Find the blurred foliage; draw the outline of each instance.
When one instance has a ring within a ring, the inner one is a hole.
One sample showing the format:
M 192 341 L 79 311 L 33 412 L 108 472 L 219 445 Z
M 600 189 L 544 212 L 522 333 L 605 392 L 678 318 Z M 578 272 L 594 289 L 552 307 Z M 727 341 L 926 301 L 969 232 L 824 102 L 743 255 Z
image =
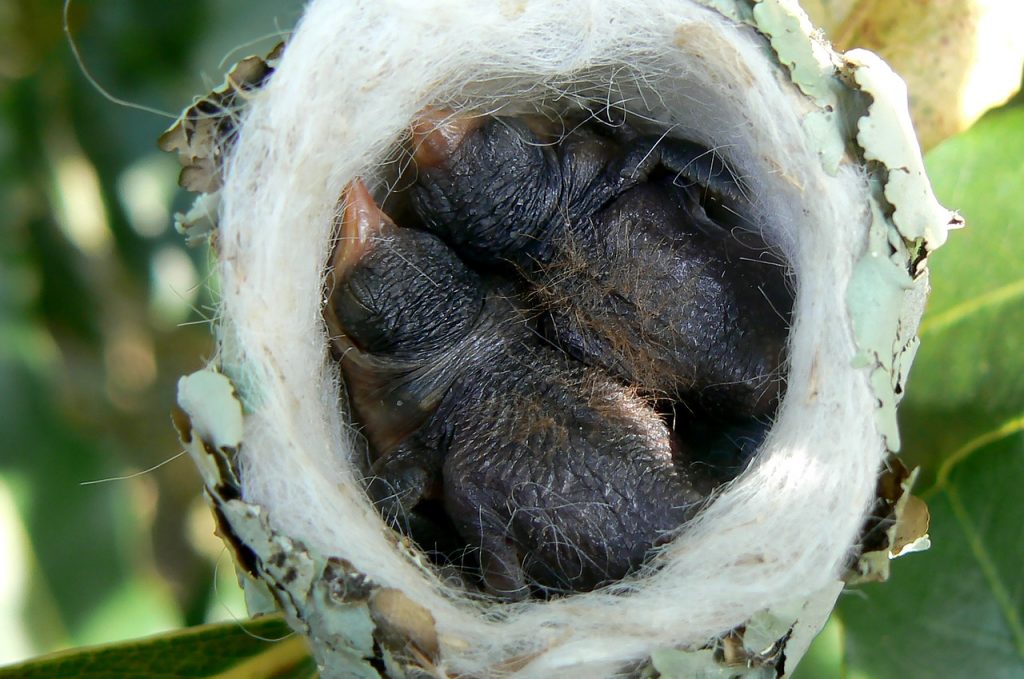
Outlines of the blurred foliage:
M 195 369 L 213 349 L 205 318 L 209 313 L 205 252 L 185 250 L 171 226 L 171 212 L 185 208 L 191 198 L 175 190 L 176 162 L 156 149 L 154 140 L 191 98 L 222 78 L 224 56 L 256 35 L 268 38 L 228 58 L 227 62 L 273 44 L 280 27 L 294 24 L 300 2 L 236 0 L 128 3 L 76 2 L 70 6 L 69 24 L 89 73 L 119 98 L 169 112 L 163 116 L 110 102 L 84 76 L 62 34 L 62 3 L 55 0 L 5 0 L 0 5 L 0 279 L 0 469 L 0 549 L 7 563 L 0 571 L 0 663 L 62 647 L 148 633 L 226 616 L 221 601 L 234 602 L 234 614 L 242 614 L 227 557 L 221 562 L 220 589 L 215 589 L 214 566 L 221 551 L 198 493 L 201 482 L 187 458 L 176 459 L 148 474 L 91 485 L 82 483 L 141 472 L 173 458 L 181 450 L 168 419 L 178 376 Z
M 243 625 L 228 623 L 199 626 L 168 634 L 151 637 L 127 643 L 78 649 L 73 653 L 62 653 L 0 669 L 0 679 L 123 679 L 127 677 L 156 677 L 160 679 L 189 679 L 239 677 L 247 679 L 315 679 L 318 675 L 316 664 L 311 658 L 304 638 L 293 633 L 282 617 L 274 616 L 247 622 Z
M 178 376 L 196 369 L 211 350 L 206 254 L 185 249 L 170 226 L 172 212 L 186 207 L 190 198 L 173 190 L 177 164 L 155 150 L 155 139 L 192 95 L 219 83 L 226 66 L 243 55 L 264 52 L 298 16 L 299 0 L 185 0 L 175 3 L 74 3 L 69 23 L 89 72 L 118 98 L 169 112 L 164 116 L 112 103 L 86 78 L 64 41 L 58 0 L 0 0 L 0 377 L 0 550 L 6 562 L 0 573 L 0 664 L 62 647 L 136 636 L 243 614 L 230 565 L 217 542 L 190 461 L 174 458 L 180 449 L 167 419 Z M 936 147 L 927 158 L 942 203 L 962 211 L 969 225 L 932 258 L 934 294 L 921 331 L 923 341 L 901 414 L 908 463 L 923 465 L 922 486 L 933 510 L 933 549 L 895 563 L 890 584 L 864 586 L 848 596 L 797 675 L 808 679 L 916 677 L 1024 677 L 1023 578 L 1019 505 L 1011 499 L 1024 482 L 1024 378 L 1024 285 L 1020 278 L 1024 214 L 1018 194 L 1024 178 L 1024 104 L 1019 97 L 966 132 Z M 817 2 L 846 11 L 857 2 Z

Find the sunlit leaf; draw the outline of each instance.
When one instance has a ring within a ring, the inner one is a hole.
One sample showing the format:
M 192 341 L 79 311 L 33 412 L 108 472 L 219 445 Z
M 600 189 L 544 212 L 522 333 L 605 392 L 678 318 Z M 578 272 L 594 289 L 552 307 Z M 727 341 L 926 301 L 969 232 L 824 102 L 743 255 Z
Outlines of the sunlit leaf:
M 237 678 L 254 679 L 313 679 L 318 676 L 317 668 L 309 654 L 305 640 L 291 631 L 280 617 L 202 626 L 171 633 L 123 643 L 81 648 L 49 655 L 21 664 L 0 669 L 0 679 L 123 679 L 127 677 L 145 677 L 149 679 Z
M 846 22 L 851 13 L 859 4 L 860 0 L 803 0 L 800 4 L 808 14 L 815 26 L 821 28 L 829 35 L 836 33 Z
M 823 28 L 838 49 L 865 48 L 879 53 L 908 83 L 912 115 L 922 146 L 928 148 L 967 128 L 986 111 L 1005 102 L 1019 89 L 1024 58 L 1024 42 L 1019 39 L 1024 17 L 1024 4 L 1012 1 L 974 0 L 917 0 L 913 2 L 892 2 L 888 0 L 804 0 L 803 5 L 815 23 Z

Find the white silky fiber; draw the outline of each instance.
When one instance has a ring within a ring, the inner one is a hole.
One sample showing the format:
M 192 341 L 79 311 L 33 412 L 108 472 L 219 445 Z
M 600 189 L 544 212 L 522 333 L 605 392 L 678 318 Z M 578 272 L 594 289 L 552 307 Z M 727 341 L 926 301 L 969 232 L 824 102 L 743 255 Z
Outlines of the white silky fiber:
M 845 298 L 852 268 L 865 251 L 870 217 L 866 172 L 848 156 L 829 174 L 802 123 L 813 104 L 792 82 L 763 35 L 696 2 L 656 0 L 458 2 L 365 0 L 311 1 L 271 81 L 248 102 L 233 153 L 227 161 L 218 242 L 222 294 L 220 363 L 238 387 L 247 407 L 241 463 L 245 500 L 265 507 L 273 527 L 323 554 L 343 558 L 384 587 L 397 588 L 434 614 L 441 647 L 441 672 L 471 676 L 602 677 L 659 649 L 702 645 L 770 606 L 811 596 L 840 577 L 853 551 L 885 452 L 866 369 L 852 367 L 857 349 Z M 454 588 L 405 553 L 366 498 L 350 459 L 355 447 L 343 413 L 337 366 L 330 358 L 324 321 L 325 281 L 344 186 L 361 176 L 381 200 L 398 166 L 411 162 L 401 145 L 418 113 L 428 107 L 478 113 L 539 111 L 553 116 L 609 107 L 650 120 L 653 128 L 712 147 L 741 175 L 755 206 L 757 225 L 793 266 L 796 293 L 786 394 L 762 451 L 751 468 L 723 490 L 705 513 L 658 553 L 648 569 L 608 589 L 543 602 L 497 604 Z

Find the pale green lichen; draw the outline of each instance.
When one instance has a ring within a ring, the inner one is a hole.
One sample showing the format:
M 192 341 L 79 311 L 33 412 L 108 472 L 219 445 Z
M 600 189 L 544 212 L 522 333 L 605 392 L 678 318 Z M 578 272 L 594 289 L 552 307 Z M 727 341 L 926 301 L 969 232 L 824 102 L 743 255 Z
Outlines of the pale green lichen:
M 849 112 L 845 110 L 850 93 L 847 87 L 837 76 L 836 62 L 833 53 L 825 41 L 817 35 L 809 20 L 796 3 L 786 0 L 756 0 L 752 12 L 756 29 L 768 38 L 780 64 L 786 68 L 792 82 L 809 98 L 808 109 L 803 121 L 808 140 L 817 150 L 824 170 L 834 176 L 847 155 L 847 150 L 850 141 L 846 122 Z
M 815 36 L 814 29 L 806 15 L 793 0 L 758 0 L 753 9 L 753 14 L 758 30 L 768 38 L 779 62 L 788 68 L 792 82 L 821 107 L 835 105 L 835 96 L 838 86 L 833 77 L 835 69 L 831 51 L 826 44 Z
M 251 550 L 251 555 L 235 557 L 242 564 L 246 558 L 256 558 L 261 581 L 272 585 L 272 593 L 277 604 L 293 628 L 320 641 L 311 650 L 321 669 L 320 676 L 326 678 L 379 679 L 379 674 L 368 662 L 374 655 L 374 625 L 367 601 L 370 585 L 359 582 L 367 592 L 352 592 L 351 600 L 330 596 L 330 588 L 350 574 L 341 569 L 333 574 L 330 562 L 311 553 L 305 546 L 277 533 L 269 525 L 260 507 L 237 500 L 213 499 L 230 528 L 233 540 Z
M 867 251 L 856 264 L 847 289 L 847 303 L 860 350 L 853 364 L 870 370 L 870 380 L 875 396 L 880 400 L 877 415 L 878 426 L 889 450 L 899 451 L 900 441 L 896 413 L 897 397 L 893 375 L 900 375 L 904 371 L 893 368 L 903 352 L 899 338 L 905 296 L 914 289 L 915 283 L 908 271 L 906 264 L 901 265 L 890 259 L 889 224 L 876 201 L 872 201 L 871 209 L 872 221 L 868 234 Z
M 874 163 L 871 198 L 872 217 L 867 252 L 857 264 L 846 295 L 860 351 L 856 364 L 869 366 L 872 387 L 881 404 L 878 413 L 879 426 L 891 452 L 901 448 L 895 411 L 918 344 L 916 329 L 928 290 L 927 272 L 922 263 L 929 252 L 945 242 L 947 229 L 958 224 L 958 217 L 938 204 L 926 175 L 921 154 L 910 120 L 903 81 L 876 56 L 857 49 L 845 55 L 846 71 L 872 101 L 858 121 L 856 140 L 866 160 Z
M 873 53 L 862 50 L 852 50 L 844 55 L 856 82 L 873 100 L 866 115 L 860 119 L 857 139 L 866 159 L 878 162 L 885 166 L 889 176 L 885 186 L 885 196 L 894 209 L 892 221 L 906 240 L 913 241 L 922 239 L 930 251 L 945 243 L 948 229 L 956 217 L 938 203 L 926 174 L 923 158 L 913 128 L 907 104 L 907 93 L 904 81 L 883 61 Z
M 193 246 L 206 242 L 216 232 L 218 210 L 220 201 L 220 191 L 209 193 L 203 193 L 197 196 L 189 210 L 185 213 L 175 213 L 174 218 L 174 225 L 177 232 L 186 238 L 186 245 Z
M 812 112 L 805 116 L 803 123 L 804 128 L 809 138 L 816 140 L 819 156 L 826 171 L 831 175 L 836 174 L 845 155 L 847 143 L 840 130 L 839 121 L 839 115 L 833 110 L 821 110 Z
M 716 11 L 720 14 L 738 23 L 753 24 L 754 20 L 752 8 L 749 3 L 732 0 L 698 0 L 704 5 Z
M 212 370 L 202 370 L 180 379 L 178 387 L 178 404 L 190 415 L 192 428 L 203 440 L 212 443 L 215 447 L 223 449 L 229 448 L 237 450 L 242 441 L 243 431 L 243 417 L 242 408 L 231 382 L 223 375 Z M 220 483 L 228 480 L 204 475 L 204 480 L 209 485 Z
M 212 370 L 203 370 L 178 380 L 178 405 L 189 417 L 189 438 L 181 436 L 199 471 L 207 488 L 217 488 L 225 485 L 238 486 L 238 481 L 232 462 L 232 457 L 241 445 L 243 433 L 243 419 L 241 407 L 232 384 L 224 375 Z M 185 425 L 179 423 L 179 431 Z
M 368 661 L 375 656 L 375 625 L 368 602 L 374 586 L 361 575 L 339 563 L 317 556 L 304 546 L 272 529 L 262 508 L 239 499 L 238 481 L 235 476 L 233 456 L 242 444 L 243 411 L 232 384 L 225 376 L 207 368 L 179 380 L 178 402 L 181 409 L 174 416 L 183 442 L 202 474 L 207 496 L 218 520 L 218 531 L 234 554 L 246 595 L 264 611 L 270 598 L 292 627 L 321 642 L 312 646 L 314 655 L 324 679 L 379 679 L 380 675 Z

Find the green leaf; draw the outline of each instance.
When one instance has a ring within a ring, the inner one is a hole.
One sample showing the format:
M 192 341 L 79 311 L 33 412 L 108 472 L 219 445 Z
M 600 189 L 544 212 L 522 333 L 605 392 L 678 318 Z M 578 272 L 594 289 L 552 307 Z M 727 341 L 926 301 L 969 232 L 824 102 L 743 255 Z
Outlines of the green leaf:
M 933 255 L 930 263 L 933 291 L 920 332 L 921 343 L 900 413 L 908 464 L 925 466 L 924 480 L 930 480 L 944 458 L 973 439 L 1024 413 L 1024 256 L 1024 204 L 1019 193 L 1024 183 L 1024 107 L 1014 107 L 990 115 L 968 133 L 937 148 L 927 159 L 937 194 L 946 205 L 961 210 L 968 228 L 952 234 L 948 244 Z
M 847 676 L 877 679 L 921 677 L 1006 679 L 1024 677 L 1024 538 L 1018 495 L 1024 482 L 1024 236 L 1024 108 L 1010 107 L 989 115 L 968 132 L 936 148 L 926 160 L 941 202 L 962 212 L 968 226 L 932 257 L 930 265 L 934 290 L 920 333 L 921 344 L 900 413 L 907 464 L 924 466 L 921 486 L 932 513 L 932 550 L 897 561 L 888 584 L 866 586 L 843 598 L 838 612 L 843 623 Z
M 312 679 L 318 676 L 317 668 L 310 655 L 304 638 L 293 633 L 280 616 L 273 616 L 252 620 L 201 626 L 129 642 L 74 649 L 49 655 L 20 664 L 0 669 L 0 679 L 125 679 L 129 677 L 144 677 L 151 679 L 217 678 L 222 679 Z
M 928 551 L 899 561 L 888 583 L 863 589 L 865 597 L 849 596 L 843 600 L 840 611 L 846 630 L 847 664 L 871 679 L 918 677 L 1016 679 L 1024 675 L 1024 568 L 1024 523 L 1020 522 L 1018 492 L 1024 485 L 1024 435 L 1019 431 L 976 448 L 951 470 L 944 483 L 930 493 L 933 547 Z

